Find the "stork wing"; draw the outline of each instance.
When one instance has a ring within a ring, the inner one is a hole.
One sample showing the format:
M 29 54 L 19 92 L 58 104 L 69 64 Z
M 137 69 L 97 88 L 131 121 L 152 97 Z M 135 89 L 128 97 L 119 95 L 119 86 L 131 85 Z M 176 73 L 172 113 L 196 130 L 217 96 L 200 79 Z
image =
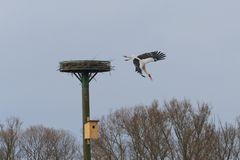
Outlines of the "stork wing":
M 154 52 L 150 52 L 139 55 L 138 58 L 142 60 L 145 59 L 146 59 L 147 64 L 148 63 L 154 61 L 162 60 L 165 59 L 166 56 L 163 52 L 159 51 L 152 51 Z
M 142 71 L 140 67 L 140 63 L 138 59 L 134 58 L 136 59 L 133 59 L 133 62 L 135 66 L 135 71 L 144 77 L 145 77 L 142 73 Z

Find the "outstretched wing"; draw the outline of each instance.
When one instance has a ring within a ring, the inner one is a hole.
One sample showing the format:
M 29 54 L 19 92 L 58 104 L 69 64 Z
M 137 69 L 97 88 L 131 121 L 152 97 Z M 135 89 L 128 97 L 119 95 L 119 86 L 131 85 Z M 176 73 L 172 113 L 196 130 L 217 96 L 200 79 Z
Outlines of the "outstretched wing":
M 133 61 L 134 66 L 135 64 L 135 71 L 144 77 L 145 77 L 142 73 L 142 71 L 140 67 L 140 63 L 138 59 L 134 58 Z
M 166 56 L 163 52 L 159 51 L 152 51 L 154 52 L 150 52 L 142 54 L 138 56 L 139 59 L 144 60 L 145 58 L 146 62 L 147 63 L 151 62 L 165 59 Z

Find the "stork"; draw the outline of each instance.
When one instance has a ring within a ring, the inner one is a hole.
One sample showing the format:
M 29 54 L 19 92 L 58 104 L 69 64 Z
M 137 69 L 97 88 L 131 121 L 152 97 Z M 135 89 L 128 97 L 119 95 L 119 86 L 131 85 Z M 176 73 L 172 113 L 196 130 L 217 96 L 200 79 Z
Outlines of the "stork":
M 150 79 L 151 80 L 152 80 L 152 76 L 151 75 L 146 69 L 146 64 L 151 62 L 155 62 L 160 60 L 164 60 L 166 56 L 163 52 L 159 51 L 154 51 L 152 52 L 148 52 L 137 56 L 133 55 L 129 56 L 123 56 L 126 58 L 125 61 L 133 60 L 133 64 L 135 65 L 135 71 L 141 75 L 141 76 L 145 77 L 146 76 L 142 73 L 144 72 Z

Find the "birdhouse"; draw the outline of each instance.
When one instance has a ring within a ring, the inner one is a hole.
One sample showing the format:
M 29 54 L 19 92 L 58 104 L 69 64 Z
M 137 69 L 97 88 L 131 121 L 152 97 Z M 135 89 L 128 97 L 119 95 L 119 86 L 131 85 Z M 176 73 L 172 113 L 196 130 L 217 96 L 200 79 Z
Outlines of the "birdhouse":
M 98 133 L 99 129 L 98 122 L 100 121 L 96 120 L 89 120 L 88 122 L 84 124 L 84 139 L 98 139 L 99 135 Z

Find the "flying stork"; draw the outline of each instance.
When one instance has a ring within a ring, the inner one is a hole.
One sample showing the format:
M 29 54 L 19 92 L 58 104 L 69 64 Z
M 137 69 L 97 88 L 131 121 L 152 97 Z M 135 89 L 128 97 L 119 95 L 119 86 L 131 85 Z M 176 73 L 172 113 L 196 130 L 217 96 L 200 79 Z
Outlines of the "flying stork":
M 142 73 L 144 72 L 150 79 L 151 81 L 152 79 L 151 75 L 146 69 L 146 64 L 151 62 L 155 62 L 160 60 L 164 60 L 166 56 L 163 52 L 159 51 L 154 51 L 152 52 L 148 52 L 137 56 L 131 55 L 133 56 L 123 56 L 126 58 L 125 61 L 133 60 L 133 64 L 135 65 L 135 71 L 141 75 L 141 76 L 145 77 L 146 76 Z

